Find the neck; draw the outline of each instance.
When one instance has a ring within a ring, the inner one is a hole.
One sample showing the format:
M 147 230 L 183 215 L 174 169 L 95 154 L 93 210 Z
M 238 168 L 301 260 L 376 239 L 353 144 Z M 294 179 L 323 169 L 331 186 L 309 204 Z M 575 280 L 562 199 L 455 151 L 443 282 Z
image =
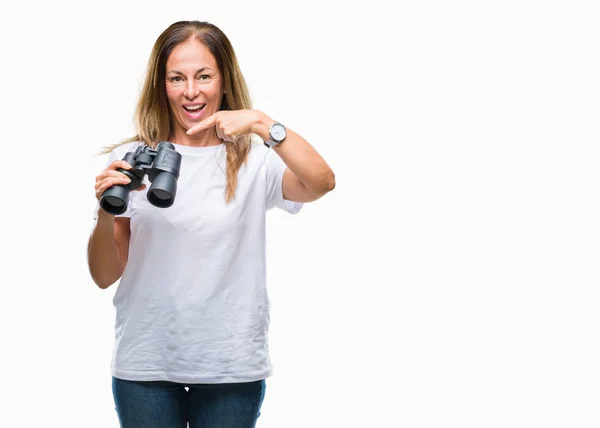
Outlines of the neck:
M 193 135 L 187 135 L 185 130 L 180 128 L 176 128 L 173 135 L 169 141 L 176 144 L 187 146 L 205 147 L 218 145 L 224 142 L 216 135 L 214 127 L 208 129 Z

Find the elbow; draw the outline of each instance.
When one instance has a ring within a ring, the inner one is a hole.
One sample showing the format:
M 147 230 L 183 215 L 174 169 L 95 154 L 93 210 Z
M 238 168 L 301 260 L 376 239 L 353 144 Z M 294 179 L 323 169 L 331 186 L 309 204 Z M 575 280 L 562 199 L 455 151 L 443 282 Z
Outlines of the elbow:
M 95 284 L 101 289 L 106 289 L 115 283 L 120 279 L 124 272 L 126 264 L 126 260 L 119 260 L 112 263 L 106 263 L 106 259 L 98 260 L 98 257 L 94 257 L 93 253 L 88 252 L 88 267 L 90 275 Z
M 90 274 L 92 279 L 97 286 L 101 289 L 107 289 L 112 285 L 117 282 L 117 280 L 121 277 L 121 273 L 113 272 L 108 272 L 104 269 L 101 270 L 96 268 L 96 269 L 90 266 Z
M 321 195 L 323 195 L 331 191 L 335 188 L 335 177 L 334 172 L 330 170 L 326 172 L 328 173 L 323 174 L 321 181 L 318 191 Z
M 317 184 L 309 188 L 307 187 L 312 196 L 310 200 L 315 200 L 320 198 L 335 188 L 335 178 L 333 173 L 331 170 L 322 175 Z
M 330 173 L 326 181 L 326 191 L 329 192 L 333 190 L 334 190 L 336 184 L 335 181 L 335 176 L 332 170 Z
M 117 281 L 106 281 L 102 282 L 96 282 L 97 286 L 101 289 L 103 290 L 108 288 L 116 282 Z
M 113 284 L 117 281 L 116 280 L 112 280 L 108 278 L 106 278 L 100 277 L 96 275 L 92 275 L 92 278 L 94 282 L 98 287 L 99 288 L 103 290 L 108 288 Z

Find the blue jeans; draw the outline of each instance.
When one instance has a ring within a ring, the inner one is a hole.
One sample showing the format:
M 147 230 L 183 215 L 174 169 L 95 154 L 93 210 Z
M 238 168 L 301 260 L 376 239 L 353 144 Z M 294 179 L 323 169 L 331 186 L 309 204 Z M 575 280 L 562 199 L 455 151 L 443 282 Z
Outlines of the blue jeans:
M 254 428 L 257 420 L 264 397 L 266 386 L 265 380 L 241 383 L 207 384 L 185 384 L 166 381 L 134 381 L 124 380 L 112 377 L 112 386 L 117 414 L 122 428 L 186 428 L 189 421 L 189 428 Z

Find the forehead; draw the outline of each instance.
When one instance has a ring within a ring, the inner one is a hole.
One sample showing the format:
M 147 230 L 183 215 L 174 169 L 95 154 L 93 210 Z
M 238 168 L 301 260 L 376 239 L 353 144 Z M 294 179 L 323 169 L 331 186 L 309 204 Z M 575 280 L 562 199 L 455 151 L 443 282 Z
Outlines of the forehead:
M 216 60 L 210 51 L 205 45 L 194 38 L 192 38 L 175 46 L 168 58 L 166 64 L 167 72 L 173 69 L 176 69 L 180 71 L 194 71 L 206 67 L 212 67 L 216 72 L 217 68 Z

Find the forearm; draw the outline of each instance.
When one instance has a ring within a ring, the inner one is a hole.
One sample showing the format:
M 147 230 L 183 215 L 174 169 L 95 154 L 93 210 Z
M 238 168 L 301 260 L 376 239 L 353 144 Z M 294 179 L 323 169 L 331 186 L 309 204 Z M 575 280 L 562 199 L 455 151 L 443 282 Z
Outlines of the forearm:
M 335 180 L 334 173 L 325 161 L 309 143 L 303 137 L 286 127 L 287 136 L 283 142 L 273 148 L 287 166 L 298 178 L 310 192 L 316 195 L 322 195 L 332 190 L 335 186 Z M 264 140 L 269 139 L 269 126 L 275 121 L 263 113 L 256 110 L 257 118 L 252 128 L 252 132 Z
M 123 273 L 124 267 L 115 239 L 114 228 L 115 217 L 99 209 L 97 222 L 88 243 L 88 263 L 91 276 L 94 281 L 99 287 L 103 289 L 107 288 L 119 279 Z

